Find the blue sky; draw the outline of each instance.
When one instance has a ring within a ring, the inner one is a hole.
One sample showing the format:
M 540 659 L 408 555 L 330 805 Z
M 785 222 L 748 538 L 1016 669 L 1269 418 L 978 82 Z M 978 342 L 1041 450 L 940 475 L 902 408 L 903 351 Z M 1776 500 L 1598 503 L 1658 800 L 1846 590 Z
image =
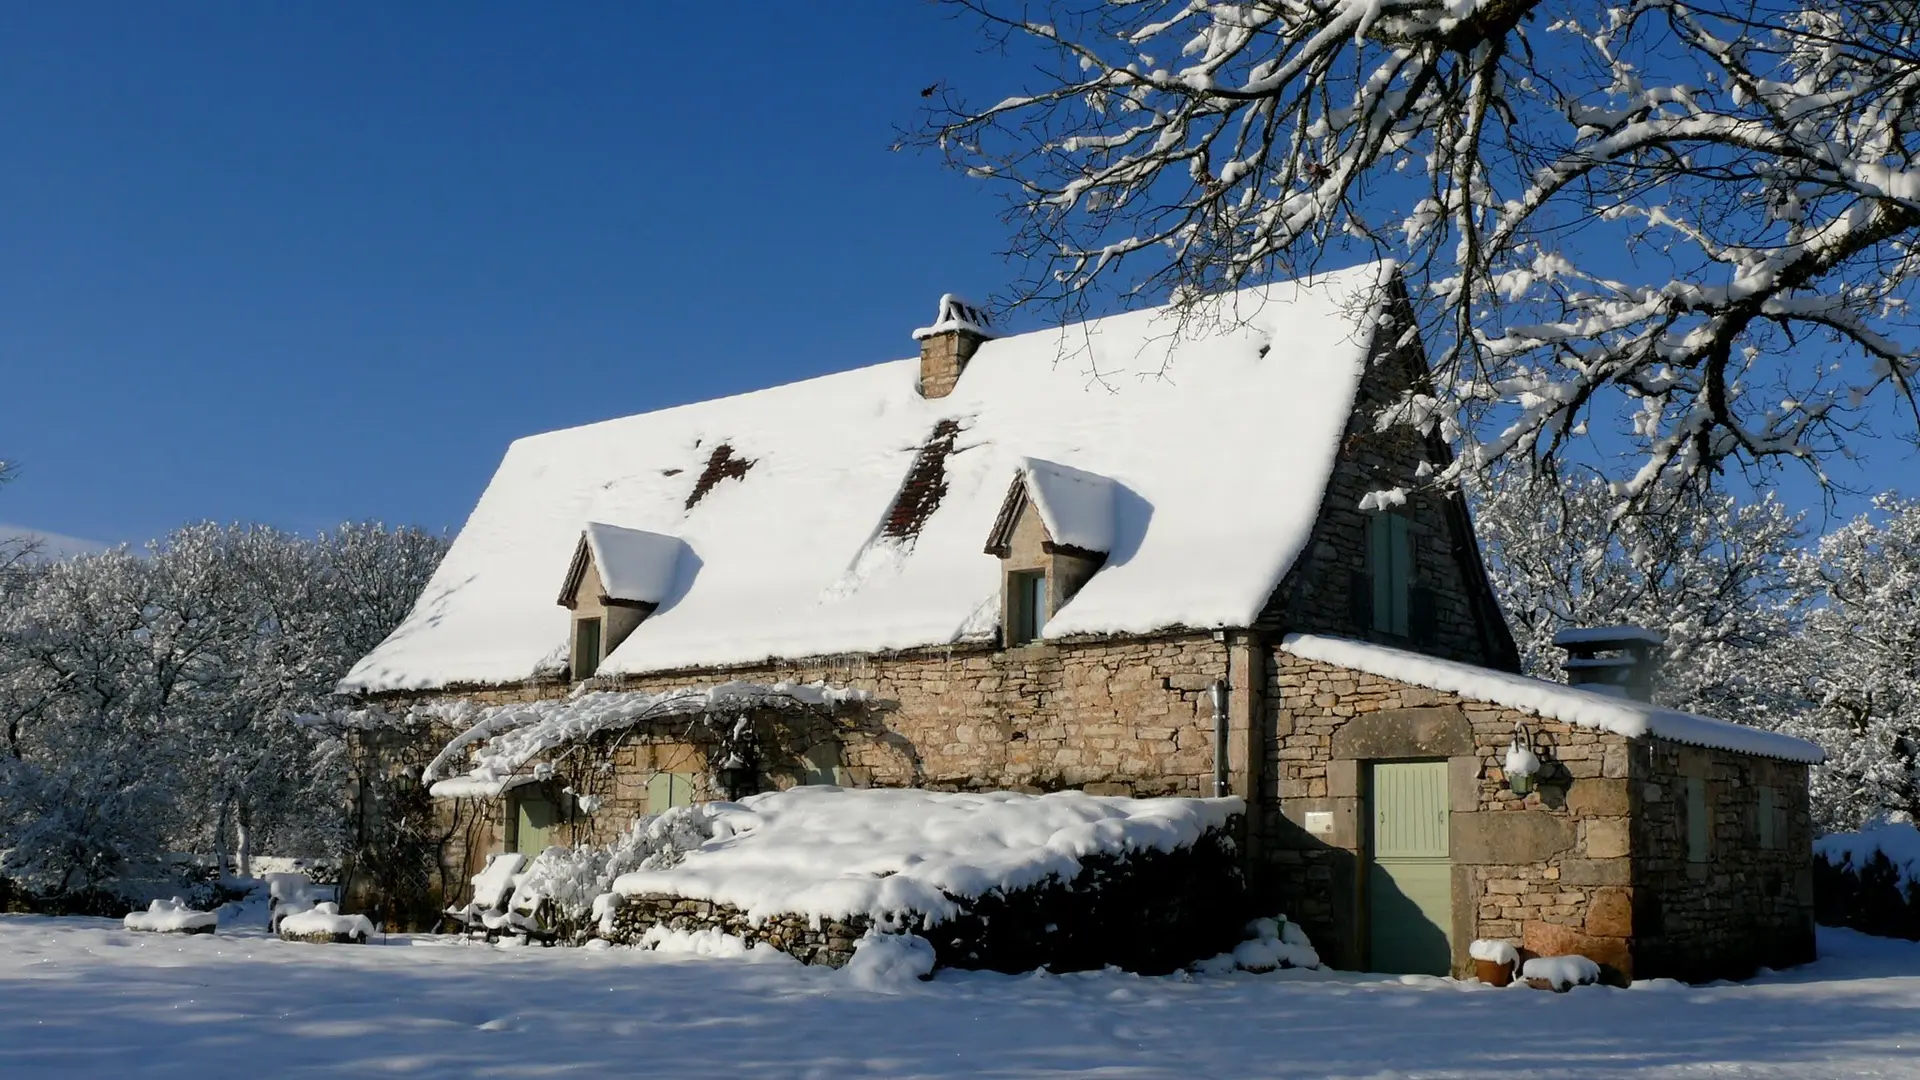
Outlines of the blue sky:
M 997 197 L 921 154 L 889 150 L 896 127 L 912 123 L 921 87 L 944 79 L 985 98 L 1013 87 L 1020 75 L 930 4 L 892 0 L 806 5 L 755 1 L 726 4 L 372 4 L 10 5 L 0 46 L 0 372 L 0 455 L 20 460 L 20 480 L 0 491 L 0 521 L 110 542 L 143 540 L 192 519 L 255 520 L 305 532 L 363 517 L 456 529 L 511 438 L 909 355 L 941 291 L 987 294 L 1010 279 Z M 1870 488 L 1916 468 L 1910 450 L 1888 443 L 1856 481 Z

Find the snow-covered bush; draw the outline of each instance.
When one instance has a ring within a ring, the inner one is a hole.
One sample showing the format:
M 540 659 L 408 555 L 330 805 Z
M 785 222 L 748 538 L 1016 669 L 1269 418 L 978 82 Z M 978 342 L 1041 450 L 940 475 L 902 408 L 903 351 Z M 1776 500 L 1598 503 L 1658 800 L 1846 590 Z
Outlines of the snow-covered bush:
M 1847 927 L 1873 934 L 1920 941 L 1920 832 L 1911 821 L 1880 818 L 1856 832 L 1831 834 L 1814 842 L 1814 874 L 1816 917 L 1821 924 Z
M 870 930 L 854 943 L 853 956 L 842 970 L 844 976 L 863 989 L 885 993 L 900 993 L 931 977 L 936 961 L 935 949 L 927 939 L 912 933 L 892 933 Z
M 1246 926 L 1246 940 L 1229 952 L 1198 962 L 1192 969 L 1207 974 L 1226 974 L 1237 970 L 1260 973 L 1289 968 L 1319 968 L 1321 959 L 1304 930 L 1282 916 L 1256 918 Z
M 218 918 L 216 912 L 195 910 L 179 898 L 153 900 L 145 911 L 130 913 L 123 918 L 125 929 L 142 932 L 199 934 L 211 933 L 217 928 Z
M 474 880 L 475 894 L 468 908 L 449 913 L 469 925 L 478 924 L 493 930 L 523 929 L 577 941 L 595 932 L 608 905 L 596 902 L 610 893 L 614 879 L 633 870 L 664 870 L 677 864 L 686 852 L 714 837 L 714 823 L 731 804 L 709 803 L 675 808 L 636 819 L 622 835 L 608 845 L 552 846 L 522 865 L 518 855 L 494 862 Z M 498 915 L 497 926 L 485 921 L 488 914 Z

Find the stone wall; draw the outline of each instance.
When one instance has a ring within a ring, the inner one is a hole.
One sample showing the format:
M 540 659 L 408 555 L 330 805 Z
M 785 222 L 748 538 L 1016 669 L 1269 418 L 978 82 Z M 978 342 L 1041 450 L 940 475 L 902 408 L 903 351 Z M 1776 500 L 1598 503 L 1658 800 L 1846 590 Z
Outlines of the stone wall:
M 1584 954 L 1628 977 L 1741 978 L 1760 966 L 1788 966 L 1812 959 L 1811 831 L 1804 765 L 1584 728 L 1277 652 L 1267 698 L 1272 714 L 1267 786 L 1257 822 L 1265 860 L 1254 867 L 1255 906 L 1279 906 L 1306 929 L 1322 954 L 1338 967 L 1366 967 L 1366 774 L 1369 761 L 1445 758 L 1449 764 L 1454 970 L 1471 971 L 1464 949 L 1475 938 L 1508 939 L 1534 955 Z M 1526 799 L 1513 795 L 1501 768 L 1517 722 L 1524 724 L 1545 768 Z M 1711 832 L 1706 859 L 1689 859 L 1684 789 L 1688 776 L 1703 779 Z M 1760 788 L 1773 789 L 1772 847 L 1759 845 Z M 1331 813 L 1331 830 L 1315 836 L 1305 829 L 1308 811 Z
M 1814 959 L 1813 835 L 1805 765 L 1657 741 L 1636 748 L 1633 757 L 1633 859 L 1636 974 L 1690 980 L 1747 977 L 1758 967 L 1787 967 Z M 1688 780 L 1703 784 L 1707 825 L 1705 850 L 1691 850 Z M 1759 818 L 1769 800 L 1773 822 L 1763 825 Z
M 1367 833 L 1365 785 L 1369 761 L 1445 758 L 1449 766 L 1449 834 L 1452 862 L 1454 971 L 1465 975 L 1472 967 L 1465 948 L 1476 937 L 1510 939 L 1544 955 L 1578 951 L 1628 971 L 1629 906 L 1628 739 L 1277 652 L 1269 685 L 1268 786 L 1259 822 L 1266 865 L 1253 868 L 1255 903 L 1276 906 L 1305 928 L 1322 955 L 1339 968 L 1368 967 L 1364 867 Z M 1513 796 L 1500 769 L 1517 721 L 1525 723 L 1547 767 L 1535 791 L 1523 799 Z M 1315 836 L 1305 829 L 1308 811 L 1331 814 L 1331 830 Z
M 619 944 L 636 945 L 656 926 L 687 933 L 715 930 L 743 939 L 750 945 L 767 945 L 810 965 L 841 967 L 851 958 L 854 944 L 869 929 L 872 921 L 861 915 L 839 920 L 816 920 L 800 915 L 778 915 L 755 921 L 740 909 L 723 903 L 658 894 L 623 897 L 614 914 L 608 939 Z
M 739 679 L 761 682 L 821 682 L 870 691 L 878 703 L 855 714 L 828 719 L 756 718 L 756 732 L 765 731 L 759 764 L 761 789 L 785 788 L 799 781 L 809 767 L 802 755 L 825 739 L 838 742 L 844 777 L 855 786 L 909 786 L 937 790 L 1085 790 L 1096 794 L 1212 796 L 1214 760 L 1211 684 L 1229 675 L 1231 646 L 1208 633 L 1041 644 L 1000 651 L 986 644 L 878 655 L 826 658 L 707 671 L 599 679 L 607 689 L 653 691 Z M 564 748 L 552 756 L 553 775 L 542 788 L 565 812 L 558 843 L 606 843 L 646 808 L 645 782 L 667 747 L 682 760 L 706 752 L 699 732 L 682 719 L 629 729 L 593 746 Z M 484 865 L 484 853 L 505 848 L 513 796 L 489 800 L 436 800 L 445 840 L 440 861 L 447 903 L 459 902 L 464 881 Z M 486 705 L 564 696 L 564 684 L 539 682 L 458 694 Z M 431 757 L 453 732 L 437 730 L 419 733 L 411 757 Z M 602 800 L 593 813 L 583 812 L 573 797 L 586 793 Z M 709 775 L 699 797 L 715 797 Z M 1243 696 L 1238 731 L 1246 730 Z

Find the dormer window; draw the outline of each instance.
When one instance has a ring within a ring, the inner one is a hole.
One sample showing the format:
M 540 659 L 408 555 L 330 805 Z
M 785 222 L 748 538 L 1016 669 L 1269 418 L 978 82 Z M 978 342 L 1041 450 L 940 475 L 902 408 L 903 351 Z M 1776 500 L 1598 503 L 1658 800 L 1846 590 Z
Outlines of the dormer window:
M 588 523 L 577 544 L 558 601 L 573 612 L 569 649 L 571 678 L 576 681 L 594 676 L 603 662 L 646 619 L 688 586 L 678 580 L 684 543 L 676 537 L 600 523 Z
M 1109 478 L 1039 459 L 1024 459 L 997 518 L 985 550 L 1003 560 L 1002 639 L 1010 649 L 1041 641 L 1047 625 L 1104 564 L 1114 539 L 1114 485 Z

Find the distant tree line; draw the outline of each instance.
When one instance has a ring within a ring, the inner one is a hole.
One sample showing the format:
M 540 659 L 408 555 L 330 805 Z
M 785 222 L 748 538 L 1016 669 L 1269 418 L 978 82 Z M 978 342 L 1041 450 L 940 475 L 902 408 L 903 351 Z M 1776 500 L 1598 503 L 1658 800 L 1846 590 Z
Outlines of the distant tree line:
M 190 525 L 138 552 L 122 549 L 56 561 L 23 557 L 19 544 L 0 552 L 0 876 L 40 894 L 65 894 L 152 872 L 170 851 L 217 855 L 222 870 L 247 873 L 254 851 L 327 856 L 340 848 L 347 769 L 341 739 L 304 718 L 322 709 L 345 670 L 396 627 L 445 553 L 445 539 L 417 530 L 355 523 L 309 538 L 258 526 Z
M 1814 770 L 1814 814 L 1823 831 L 1848 831 L 1877 816 L 1920 818 L 1920 501 L 1882 493 L 1865 513 L 1809 543 L 1803 518 L 1769 497 L 1743 503 L 1727 495 L 1677 491 L 1650 502 L 1642 512 L 1622 513 L 1616 490 L 1600 476 L 1568 481 L 1509 476 L 1480 485 L 1476 521 L 1495 585 L 1529 674 L 1559 680 L 1562 652 L 1550 643 L 1560 628 L 1629 623 L 1664 632 L 1668 643 L 1655 695 L 1658 704 L 1768 727 L 1807 738 L 1825 747 L 1829 761 Z

